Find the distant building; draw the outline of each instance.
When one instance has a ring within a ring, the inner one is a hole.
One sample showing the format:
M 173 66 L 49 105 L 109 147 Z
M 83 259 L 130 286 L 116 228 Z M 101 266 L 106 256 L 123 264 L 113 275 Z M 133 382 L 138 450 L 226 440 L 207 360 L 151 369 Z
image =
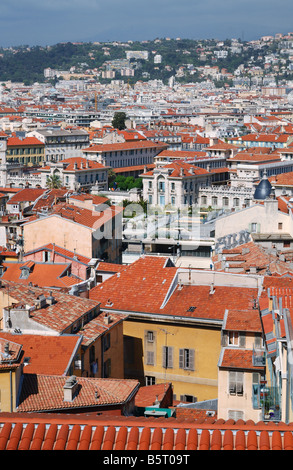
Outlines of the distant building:
M 45 161 L 59 161 L 67 158 L 78 157 L 82 157 L 82 150 L 89 145 L 89 134 L 87 131 L 80 129 L 61 129 L 47 128 L 45 129 L 37 129 L 27 134 L 28 137 L 35 137 L 45 144 Z

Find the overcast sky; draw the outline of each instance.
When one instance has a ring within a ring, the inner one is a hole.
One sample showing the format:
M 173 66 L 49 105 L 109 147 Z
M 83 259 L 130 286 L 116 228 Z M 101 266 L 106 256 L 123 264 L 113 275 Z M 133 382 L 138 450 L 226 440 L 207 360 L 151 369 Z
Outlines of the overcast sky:
M 221 39 L 238 38 L 245 40 L 257 39 L 261 36 L 292 32 L 293 0 L 128 0 L 50 0 L 46 2 L 39 0 L 0 0 L 0 46 L 35 45 L 52 45 L 62 42 L 74 42 L 146 40 L 169 37 L 174 38 L 204 39 L 209 38 Z

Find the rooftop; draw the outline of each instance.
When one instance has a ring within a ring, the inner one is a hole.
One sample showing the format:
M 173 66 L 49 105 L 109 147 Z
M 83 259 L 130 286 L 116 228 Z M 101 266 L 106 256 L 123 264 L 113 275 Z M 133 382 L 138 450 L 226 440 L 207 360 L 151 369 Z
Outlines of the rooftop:
M 238 420 L 238 421 L 213 418 L 200 419 L 196 420 L 171 418 L 136 418 L 132 417 L 89 414 L 57 414 L 35 413 L 0 413 L 0 450 L 100 450 L 104 451 L 133 450 L 161 451 L 225 450 L 293 450 L 293 424 L 256 422 Z

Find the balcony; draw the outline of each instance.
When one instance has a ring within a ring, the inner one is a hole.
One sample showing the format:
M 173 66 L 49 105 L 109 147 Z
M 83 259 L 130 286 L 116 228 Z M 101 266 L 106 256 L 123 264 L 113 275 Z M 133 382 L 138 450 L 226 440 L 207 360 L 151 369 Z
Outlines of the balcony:
M 279 391 L 277 387 L 269 387 L 265 384 L 261 384 L 259 389 L 260 397 L 260 403 L 262 410 L 262 421 L 281 421 L 281 417 L 280 400 Z

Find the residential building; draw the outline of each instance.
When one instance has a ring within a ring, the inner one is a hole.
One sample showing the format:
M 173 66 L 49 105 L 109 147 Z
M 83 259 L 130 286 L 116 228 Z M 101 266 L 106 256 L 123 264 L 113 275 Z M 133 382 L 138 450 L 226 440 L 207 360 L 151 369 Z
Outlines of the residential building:
M 143 257 L 111 276 L 91 290 L 89 297 L 99 302 L 102 310 L 109 313 L 113 312 L 128 315 L 124 323 L 125 359 L 125 377 L 138 378 L 142 384 L 147 385 L 169 382 L 173 384 L 174 400 L 193 402 L 218 398 L 218 370 L 217 366 L 221 350 L 221 332 L 226 309 L 236 309 L 240 315 L 243 310 L 251 311 L 261 286 L 261 277 L 246 274 L 243 276 L 212 271 L 176 268 L 168 257 L 147 255 Z
M 74 157 L 56 162 L 51 162 L 48 164 L 44 165 L 38 169 L 40 176 L 40 183 L 41 187 L 46 187 L 50 178 L 55 177 L 59 179 L 61 186 L 74 191 L 80 190 L 83 191 L 89 191 L 92 187 L 96 187 L 98 191 L 108 189 L 108 173 L 109 167 L 105 167 L 103 164 L 80 157 Z
M 287 213 L 279 209 L 279 204 L 278 199 L 270 198 L 260 200 L 249 207 L 238 211 L 232 212 L 219 217 L 215 220 L 215 231 L 216 253 L 224 249 L 229 249 L 246 243 L 253 240 L 266 245 L 263 246 L 271 246 L 277 242 L 283 243 L 288 242 L 290 247 L 292 236 L 292 217 L 291 212 Z
M 183 206 L 190 206 L 197 204 L 199 187 L 203 184 L 208 185 L 212 175 L 206 170 L 180 160 L 176 160 L 170 164 L 160 165 L 158 164 L 153 170 L 144 172 L 140 175 L 143 180 L 143 199 L 147 201 L 151 205 L 156 205 L 164 207 L 168 206 L 176 208 Z
M 153 142 L 146 140 L 138 140 L 140 141 L 129 142 L 125 142 L 101 145 L 93 145 L 83 150 L 84 157 L 90 160 L 93 160 L 107 167 L 115 168 L 136 166 L 143 165 L 147 165 L 153 163 L 154 157 L 161 151 L 167 148 L 167 144 Z
M 222 328 L 222 348 L 218 364 L 219 371 L 218 378 L 218 406 L 217 411 L 218 415 L 227 420 L 232 419 L 236 420 L 241 419 L 246 421 L 250 419 L 256 422 L 260 421 L 264 419 L 264 410 L 260 392 L 261 385 L 265 379 L 266 367 L 265 351 L 263 343 L 262 330 L 262 326 L 259 314 L 257 301 L 255 303 L 255 308 L 248 311 L 241 311 L 227 308 L 224 316 Z
M 73 252 L 75 251 L 88 258 L 103 258 L 110 262 L 119 262 L 121 257 L 122 231 L 122 208 L 118 206 L 103 205 L 102 209 L 91 210 L 79 207 L 73 204 L 59 203 L 46 213 L 34 215 L 26 220 L 22 225 L 23 247 L 24 252 L 32 251 L 49 243 L 54 243 L 57 245 Z
M 45 145 L 45 152 L 44 159 L 47 163 L 51 161 L 56 162 L 67 158 L 82 157 L 82 150 L 89 145 L 89 133 L 83 129 L 57 129 L 53 127 L 51 128 L 37 129 L 27 134 L 27 137 L 35 137 Z
M 8 163 L 18 163 L 29 166 L 36 166 L 41 165 L 45 158 L 45 144 L 37 138 L 33 137 L 25 137 L 15 136 L 8 138 L 7 145 L 6 159 Z
M 59 337 L 70 335 L 77 335 L 81 338 L 80 349 L 74 352 L 74 361 L 69 373 L 81 377 L 124 378 L 123 361 L 123 323 L 125 315 L 113 314 L 109 315 L 100 311 L 99 303 L 91 300 L 59 291 L 55 289 L 34 286 L 1 279 L 1 309 L 3 316 L 1 323 L 2 332 L 16 335 L 15 340 L 17 344 L 21 343 L 22 335 L 41 335 Z

